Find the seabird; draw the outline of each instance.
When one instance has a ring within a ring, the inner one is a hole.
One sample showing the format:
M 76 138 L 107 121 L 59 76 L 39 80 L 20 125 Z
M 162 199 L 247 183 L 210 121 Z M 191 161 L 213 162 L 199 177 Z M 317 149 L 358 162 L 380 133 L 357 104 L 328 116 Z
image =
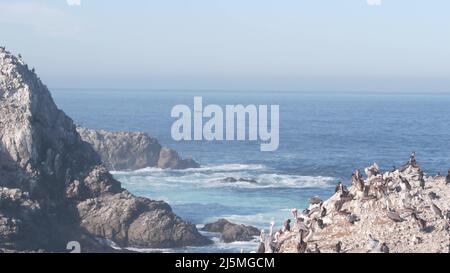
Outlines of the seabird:
M 343 186 L 342 182 L 338 182 L 338 184 L 337 184 L 335 189 L 335 193 L 339 192 L 343 192 Z
M 341 210 L 344 203 L 345 202 L 340 201 L 342 200 L 337 200 L 335 203 L 334 208 L 335 206 L 335 210 L 339 212 Z
M 356 222 L 360 221 L 360 219 L 357 215 L 353 214 L 351 214 L 347 216 L 347 220 L 350 224 L 354 224 Z
M 402 184 L 400 185 L 403 185 L 407 191 L 411 191 L 412 188 L 410 183 L 409 183 L 407 179 L 402 176 L 400 176 L 401 182 Z
M 422 189 L 423 191 L 425 188 L 425 184 L 424 175 L 422 171 L 419 173 L 419 178 L 420 186 Z
M 443 218 L 442 210 L 436 205 L 432 202 L 430 202 L 430 205 L 433 211 L 438 217 Z
M 384 243 L 381 245 L 381 249 L 380 249 L 382 253 L 390 253 L 390 250 L 386 243 Z
M 374 238 L 373 237 L 371 234 L 368 234 L 368 244 L 369 246 L 372 250 L 378 247 L 380 243 L 379 241 Z
M 413 212 L 415 213 L 412 213 L 411 215 L 417 224 L 420 230 L 421 231 L 425 231 L 426 227 L 426 221 L 422 219 L 417 216 L 417 213 Z
M 432 200 L 440 199 L 439 198 L 439 196 L 434 192 L 429 192 L 428 197 Z
M 342 243 L 340 240 L 335 246 L 334 250 L 335 250 L 336 253 L 341 253 L 342 249 Z
M 397 212 L 393 211 L 388 211 L 386 215 L 387 215 L 388 218 L 395 222 L 402 222 L 406 220 L 401 217 L 400 216 Z
M 417 164 L 416 158 L 416 154 L 417 153 L 413 152 L 412 153 L 409 160 L 409 165 L 413 166 L 411 167 L 416 167 L 416 162 Z
M 261 230 L 260 237 L 260 241 L 257 249 L 257 253 L 265 253 L 265 237 L 264 230 Z
M 307 244 L 303 239 L 303 234 L 302 231 L 300 234 L 300 238 L 296 248 L 297 248 L 297 253 L 305 253 L 307 249 Z
M 321 218 L 324 218 L 327 214 L 327 209 L 324 207 L 322 207 L 321 216 L 320 214 Z
M 283 229 L 284 228 L 283 232 L 284 230 L 284 232 L 288 231 L 289 232 L 291 231 L 291 227 L 290 226 L 291 220 L 289 219 L 285 221 Z
M 317 224 L 320 229 L 323 229 L 325 227 L 324 223 L 322 219 L 317 219 Z
M 450 210 L 447 210 L 446 214 L 444 216 L 445 219 L 450 220 Z

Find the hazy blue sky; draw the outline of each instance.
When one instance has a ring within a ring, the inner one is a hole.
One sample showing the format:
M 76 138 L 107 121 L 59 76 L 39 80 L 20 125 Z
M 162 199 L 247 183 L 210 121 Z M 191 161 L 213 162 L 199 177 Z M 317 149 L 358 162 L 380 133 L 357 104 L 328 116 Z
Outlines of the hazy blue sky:
M 450 0 L 382 0 L 381 6 L 378 0 L 143 0 L 130 1 L 82 0 L 80 5 L 76 5 L 79 0 L 50 0 L 46 1 L 0 0 L 0 43 L 15 53 L 21 53 L 30 65 L 35 66 L 42 79 L 51 87 L 115 87 L 184 89 L 295 90 L 396 91 L 450 91 Z

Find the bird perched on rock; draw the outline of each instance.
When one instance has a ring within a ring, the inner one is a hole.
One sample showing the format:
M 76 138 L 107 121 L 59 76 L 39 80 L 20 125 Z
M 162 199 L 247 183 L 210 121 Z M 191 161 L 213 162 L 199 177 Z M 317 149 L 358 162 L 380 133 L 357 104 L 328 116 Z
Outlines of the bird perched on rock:
M 416 153 L 414 152 L 412 152 L 412 153 L 409 160 L 409 165 L 413 167 L 416 167 L 417 165 L 416 157 Z
M 264 230 L 261 230 L 260 237 L 260 241 L 258 245 L 257 250 L 256 252 L 259 253 L 265 253 L 265 237 Z
M 384 253 L 390 253 L 390 250 L 386 243 L 383 243 L 380 248 L 381 252 Z
M 353 214 L 351 214 L 347 216 L 347 220 L 350 224 L 354 224 L 356 222 L 360 221 L 360 219 L 357 215 Z
M 428 195 L 429 199 L 434 200 L 439 199 L 439 196 L 434 192 L 429 192 Z
M 319 218 L 318 220 L 317 218 L 317 224 L 320 229 L 324 229 L 325 227 L 323 220 Z
M 387 215 L 388 218 L 395 222 L 402 222 L 406 220 L 404 219 L 396 212 L 392 210 L 389 210 L 386 215 Z
M 420 231 L 422 231 L 422 232 L 426 230 L 426 221 L 418 217 L 417 213 L 413 212 L 411 215 L 412 217 L 415 221 L 418 226 Z
M 342 193 L 343 191 L 343 186 L 342 182 L 338 182 L 338 183 L 335 188 L 335 193 L 339 192 Z
M 400 176 L 401 182 L 401 184 L 402 190 L 411 191 L 412 188 L 411 185 L 407 179 L 402 176 Z
M 324 207 L 323 206 L 321 212 L 320 217 L 322 218 L 326 216 L 327 214 L 327 209 Z
M 424 175 L 423 171 L 420 171 L 419 176 L 419 180 L 420 186 L 422 189 L 423 191 L 425 188 L 425 184 Z
M 342 243 L 340 240 L 335 246 L 334 251 L 337 253 L 341 253 L 342 249 Z
M 308 249 L 307 252 L 310 253 L 321 253 L 320 249 L 319 248 L 317 243 L 315 243 L 314 249 Z
M 436 205 L 432 202 L 430 200 L 430 206 L 433 211 L 436 215 L 437 216 L 440 218 L 444 218 L 442 212 L 442 210 Z
M 297 253 L 305 253 L 307 249 L 307 244 L 303 239 L 303 234 L 301 231 L 300 236 L 300 237 L 296 247 Z

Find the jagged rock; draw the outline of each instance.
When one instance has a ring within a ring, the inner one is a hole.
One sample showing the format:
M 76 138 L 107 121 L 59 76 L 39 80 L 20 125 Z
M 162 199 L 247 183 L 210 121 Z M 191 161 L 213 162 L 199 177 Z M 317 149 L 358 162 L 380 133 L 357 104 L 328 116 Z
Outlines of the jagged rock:
M 241 178 L 237 179 L 233 177 L 228 177 L 226 178 L 221 180 L 221 182 L 226 183 L 231 183 L 244 182 L 253 184 L 257 184 L 257 181 L 253 179 L 249 179 Z
M 323 203 L 328 212 L 322 219 L 326 226 L 322 229 L 316 229 L 314 233 L 314 243 L 318 244 L 322 252 L 334 252 L 333 245 L 342 242 L 343 252 L 368 252 L 367 248 L 360 247 L 369 245 L 368 234 L 373 235 L 380 243 L 383 248 L 395 253 L 420 252 L 446 252 L 449 241 L 448 232 L 444 229 L 447 220 L 435 214 L 432 207 L 428 201 L 428 196 L 432 191 L 440 198 L 433 200 L 436 205 L 445 210 L 450 205 L 450 187 L 445 184 L 445 177 L 437 176 L 424 176 L 427 182 L 427 187 L 422 188 L 420 179 L 422 171 L 414 158 L 415 164 L 409 164 L 402 169 L 383 173 L 379 171 L 375 173 L 369 172 L 370 177 L 364 181 L 368 189 L 366 198 L 356 198 L 342 203 L 342 197 L 338 192 Z M 296 252 L 296 246 L 300 237 L 299 232 L 301 225 L 295 224 L 291 233 L 281 235 L 278 241 L 281 241 L 280 252 Z M 426 222 L 426 229 L 419 225 L 412 215 L 417 214 Z M 359 221 L 352 224 L 348 221 L 348 215 L 355 215 L 359 216 Z M 349 190 L 350 194 L 357 196 L 360 191 L 355 184 Z M 407 180 L 411 187 L 399 186 L 403 183 L 402 178 Z M 393 218 L 400 221 L 395 222 L 391 220 Z M 395 217 L 387 215 L 395 213 Z
M 167 169 L 179 169 L 198 168 L 201 166 L 191 158 L 185 159 L 181 159 L 181 158 L 178 153 L 174 150 L 166 147 L 163 147 L 160 152 L 157 166 L 158 168 Z
M 0 47 L 0 249 L 16 251 L 64 251 L 68 241 L 79 241 L 85 251 L 107 251 L 111 249 L 99 244 L 94 237 L 98 235 L 110 240 L 119 239 L 121 246 L 145 246 L 164 247 L 205 244 L 209 242 L 190 224 L 185 222 L 175 215 L 167 204 L 135 197 L 121 188 L 120 182 L 116 181 L 102 164 L 100 157 L 90 144 L 82 140 L 72 120 L 57 108 L 47 88 L 27 65 L 4 49 Z
M 206 224 L 202 230 L 204 231 L 222 233 L 222 237 L 221 238 L 224 242 L 228 243 L 236 241 L 250 241 L 254 239 L 254 236 L 258 236 L 260 233 L 260 229 L 250 226 L 234 224 L 225 219 L 220 219 L 214 223 Z
M 169 148 L 163 148 L 156 139 L 152 138 L 148 134 L 140 132 L 110 132 L 102 130 L 96 130 L 77 127 L 77 130 L 83 140 L 91 144 L 94 149 L 101 157 L 102 163 L 110 170 L 134 170 L 149 167 L 169 168 L 176 169 L 197 168 L 201 166 L 192 159 L 182 159 L 177 152 Z

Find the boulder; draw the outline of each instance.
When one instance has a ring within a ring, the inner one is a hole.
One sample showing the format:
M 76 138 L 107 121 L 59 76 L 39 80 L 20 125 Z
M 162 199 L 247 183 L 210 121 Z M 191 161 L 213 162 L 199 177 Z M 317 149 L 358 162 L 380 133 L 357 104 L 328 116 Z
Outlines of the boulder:
M 207 224 L 201 229 L 204 231 L 222 233 L 221 240 L 227 243 L 238 241 L 250 241 L 254 239 L 254 236 L 258 236 L 260 234 L 260 230 L 255 227 L 245 225 L 241 225 L 232 223 L 225 219 L 220 219 L 213 223 Z

